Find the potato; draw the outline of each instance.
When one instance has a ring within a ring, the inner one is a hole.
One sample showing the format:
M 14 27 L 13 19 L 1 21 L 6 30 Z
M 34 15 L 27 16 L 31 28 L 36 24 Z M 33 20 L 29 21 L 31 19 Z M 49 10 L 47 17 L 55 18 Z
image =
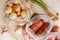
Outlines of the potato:
M 16 12 L 14 11 L 12 11 L 11 14 L 16 14 Z
M 13 6 L 13 2 L 9 2 L 8 5 L 8 6 L 12 7 Z
M 17 16 L 20 16 L 21 14 L 20 10 L 18 13 L 17 11 Z
M 25 7 L 21 7 L 21 10 L 25 10 Z
M 14 5 L 13 8 L 13 10 L 17 12 L 21 10 L 20 7 L 21 9 L 20 5 L 16 4 L 18 5 Z
M 27 17 L 27 11 L 25 10 L 21 12 L 21 17 L 23 18 Z
M 4 8 L 6 9 L 3 11 L 7 14 L 11 13 L 12 11 L 12 7 L 8 6 Z
M 10 14 L 10 18 L 15 19 L 17 18 L 17 16 L 15 12 L 13 12 Z

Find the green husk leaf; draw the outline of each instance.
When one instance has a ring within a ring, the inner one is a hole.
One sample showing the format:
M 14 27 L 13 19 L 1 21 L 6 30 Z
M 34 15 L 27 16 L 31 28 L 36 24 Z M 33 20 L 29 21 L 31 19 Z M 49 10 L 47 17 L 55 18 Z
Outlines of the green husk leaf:
M 31 2 L 39 4 L 48 14 L 48 15 L 52 20 L 55 19 L 53 20 L 58 20 L 58 15 L 55 13 L 58 13 L 54 11 L 49 8 L 46 3 L 43 2 L 43 0 L 30 0 Z
M 40 5 L 42 7 L 47 11 L 48 10 L 48 6 L 41 0 L 30 0 L 31 2 L 36 3 Z

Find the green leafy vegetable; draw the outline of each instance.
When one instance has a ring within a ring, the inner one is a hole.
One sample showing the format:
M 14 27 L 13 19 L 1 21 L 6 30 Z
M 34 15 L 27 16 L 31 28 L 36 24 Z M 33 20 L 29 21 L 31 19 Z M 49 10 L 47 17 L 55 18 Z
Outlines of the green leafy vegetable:
M 45 11 L 46 11 L 48 16 L 53 20 L 54 20 L 54 21 L 58 19 L 58 13 L 52 10 L 48 7 L 46 3 L 43 2 L 43 0 L 29 0 L 33 3 L 39 4 Z

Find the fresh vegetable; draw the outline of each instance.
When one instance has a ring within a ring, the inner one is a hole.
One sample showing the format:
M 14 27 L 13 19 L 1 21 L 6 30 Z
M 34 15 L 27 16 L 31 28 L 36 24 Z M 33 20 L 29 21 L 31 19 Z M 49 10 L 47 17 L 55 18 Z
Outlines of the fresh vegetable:
M 10 18 L 15 19 L 22 18 L 22 19 L 27 17 L 27 9 L 25 9 L 22 5 L 17 2 L 13 1 L 15 2 L 9 2 L 4 9 L 4 11 L 6 14 L 7 15 L 8 14 Z
M 39 20 L 38 20 L 33 24 L 31 25 L 30 29 L 34 32 L 35 32 L 43 25 L 44 21 L 41 19 Z
M 55 21 L 56 20 L 58 20 L 58 13 L 49 8 L 43 1 L 44 0 L 30 0 L 31 2 L 39 4 L 43 9 L 44 7 L 44 9 L 47 13 L 47 14 L 51 19 Z
M 24 6 L 21 2 L 15 1 L 12 1 L 8 2 L 6 6 L 4 7 L 5 17 L 9 20 L 7 21 L 11 21 L 20 25 L 21 26 L 25 25 L 28 21 L 30 18 L 30 11 L 31 10 L 27 9 L 28 8 Z M 20 3 L 21 3 L 21 4 L 20 5 Z
M 46 22 L 42 19 L 38 19 L 29 27 L 32 32 L 35 33 L 36 36 L 39 36 L 45 33 L 46 33 L 46 32 L 48 29 L 50 24 L 48 23 L 50 22 Z
M 49 23 L 47 22 L 43 24 L 41 28 L 39 28 L 36 32 L 37 37 L 38 36 L 42 34 L 48 29 L 49 25 Z

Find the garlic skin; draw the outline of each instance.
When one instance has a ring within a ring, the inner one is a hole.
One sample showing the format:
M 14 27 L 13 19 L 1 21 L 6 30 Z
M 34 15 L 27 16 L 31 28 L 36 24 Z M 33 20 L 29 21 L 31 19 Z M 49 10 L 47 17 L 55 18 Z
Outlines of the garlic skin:
M 21 12 L 21 17 L 23 18 L 27 17 L 27 11 L 25 10 Z
M 17 12 L 21 10 L 21 9 L 20 5 L 15 5 L 14 7 L 13 5 L 13 10 Z
M 13 7 L 7 6 L 4 11 L 7 15 L 8 14 L 12 12 L 12 8 Z

